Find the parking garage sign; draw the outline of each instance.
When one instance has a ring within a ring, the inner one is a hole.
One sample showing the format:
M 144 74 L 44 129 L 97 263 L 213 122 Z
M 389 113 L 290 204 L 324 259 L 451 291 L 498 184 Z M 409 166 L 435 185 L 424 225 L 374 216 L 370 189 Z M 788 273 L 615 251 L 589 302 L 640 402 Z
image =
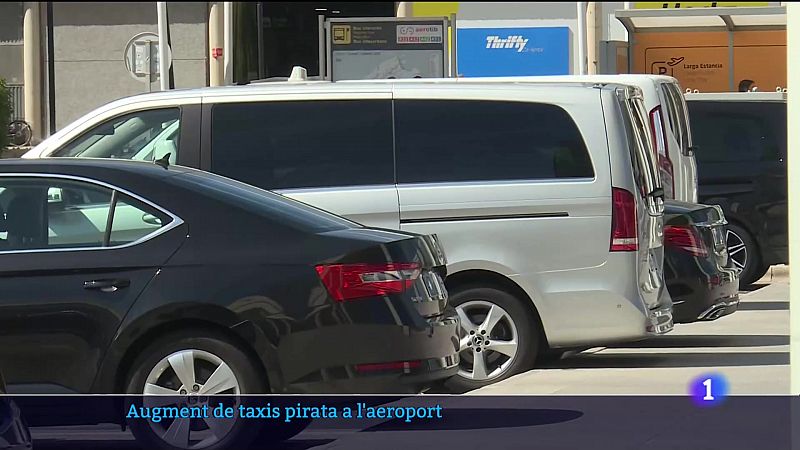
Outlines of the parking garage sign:
M 327 44 L 327 75 L 332 81 L 362 79 L 417 78 L 445 77 L 448 72 L 447 19 L 374 18 L 342 19 L 328 19 L 326 24 Z

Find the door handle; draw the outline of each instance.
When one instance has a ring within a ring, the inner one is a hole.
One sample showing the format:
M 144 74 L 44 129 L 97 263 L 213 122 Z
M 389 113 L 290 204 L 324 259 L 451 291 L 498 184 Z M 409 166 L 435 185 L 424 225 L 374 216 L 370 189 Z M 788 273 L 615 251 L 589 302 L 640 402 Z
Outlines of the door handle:
M 114 292 L 121 288 L 125 288 L 130 286 L 130 280 L 126 279 L 103 279 L 101 280 L 93 280 L 84 282 L 84 289 L 91 290 L 99 290 L 103 292 Z

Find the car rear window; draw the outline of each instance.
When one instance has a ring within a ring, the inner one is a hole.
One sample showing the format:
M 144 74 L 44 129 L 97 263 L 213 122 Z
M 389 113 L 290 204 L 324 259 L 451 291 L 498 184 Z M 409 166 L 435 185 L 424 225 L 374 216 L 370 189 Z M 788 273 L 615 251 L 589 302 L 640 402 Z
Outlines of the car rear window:
M 592 162 L 579 129 L 568 113 L 558 105 L 522 102 L 463 100 L 427 100 L 395 100 L 397 175 L 398 183 L 412 183 L 579 178 L 594 178 Z
M 208 173 L 201 174 L 189 172 L 176 175 L 193 185 L 193 189 L 223 202 L 260 215 L 281 224 L 306 231 L 315 233 L 353 228 L 361 228 L 362 225 L 331 213 L 296 200 L 228 178 Z
M 787 108 L 784 102 L 742 102 L 720 101 L 691 101 L 689 104 L 691 124 L 693 132 L 693 141 L 696 146 L 696 158 L 699 163 L 746 162 L 778 161 L 786 156 Z

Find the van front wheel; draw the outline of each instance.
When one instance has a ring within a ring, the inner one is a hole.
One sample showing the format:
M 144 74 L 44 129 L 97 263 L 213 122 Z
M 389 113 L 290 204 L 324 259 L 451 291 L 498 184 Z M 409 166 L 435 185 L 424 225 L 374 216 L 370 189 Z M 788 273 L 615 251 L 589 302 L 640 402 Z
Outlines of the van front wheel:
M 499 289 L 483 287 L 465 287 L 452 290 L 450 299 L 460 319 L 460 364 L 458 374 L 447 381 L 445 385 L 449 390 L 460 393 L 486 386 L 531 368 L 539 345 L 539 338 L 534 326 L 535 321 L 530 313 L 516 297 Z

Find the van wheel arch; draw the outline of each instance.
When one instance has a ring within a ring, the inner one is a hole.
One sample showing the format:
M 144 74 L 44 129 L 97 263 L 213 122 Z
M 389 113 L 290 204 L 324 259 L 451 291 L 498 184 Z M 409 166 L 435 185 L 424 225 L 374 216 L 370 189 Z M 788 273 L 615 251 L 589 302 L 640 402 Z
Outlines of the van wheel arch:
M 492 287 L 506 292 L 523 303 L 527 311 L 531 314 L 531 318 L 535 321 L 540 335 L 541 351 L 547 350 L 550 348 L 540 315 L 532 298 L 515 282 L 506 276 L 493 271 L 478 269 L 469 269 L 448 275 L 445 281 L 448 291 L 470 287 Z

